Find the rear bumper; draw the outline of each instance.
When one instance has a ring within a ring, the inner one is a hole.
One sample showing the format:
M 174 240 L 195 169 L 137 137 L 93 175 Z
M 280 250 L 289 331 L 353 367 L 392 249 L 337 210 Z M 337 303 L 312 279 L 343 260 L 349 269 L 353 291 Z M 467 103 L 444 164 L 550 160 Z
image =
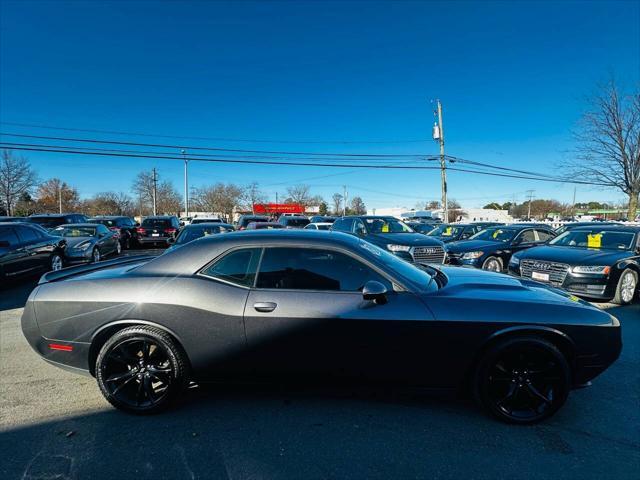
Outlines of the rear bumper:
M 137 239 L 138 243 L 143 244 L 157 244 L 161 243 L 163 244 L 167 244 L 168 239 L 173 237 L 138 237 Z
M 582 386 L 595 378 L 602 373 L 618 359 L 621 353 L 622 349 L 621 328 L 619 322 L 615 319 L 614 325 L 598 327 L 596 332 L 591 332 L 593 337 L 597 337 L 598 346 L 597 351 L 583 352 L 577 354 L 574 360 L 574 368 L 573 383 L 575 387 Z

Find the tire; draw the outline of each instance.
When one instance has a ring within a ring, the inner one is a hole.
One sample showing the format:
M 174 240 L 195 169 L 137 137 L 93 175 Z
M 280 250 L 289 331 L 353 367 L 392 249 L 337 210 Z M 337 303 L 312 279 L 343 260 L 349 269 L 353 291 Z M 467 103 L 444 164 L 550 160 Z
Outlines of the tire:
M 101 255 L 99 249 L 96 247 L 93 248 L 91 259 L 91 263 L 95 263 L 100 261 L 101 259 Z
M 116 248 L 115 252 L 114 252 L 116 256 L 121 254 L 122 250 L 122 247 L 119 241 L 117 241 L 116 244 Z
M 125 250 L 128 250 L 132 248 L 131 239 L 128 235 L 127 237 L 125 237 L 124 241 L 121 247 Z
M 622 272 L 617 285 L 614 298 L 611 303 L 622 305 L 626 305 L 632 303 L 638 288 L 638 274 L 634 271 L 630 269 L 627 269 Z
M 490 256 L 483 262 L 482 269 L 485 270 L 492 271 L 500 273 L 503 272 L 503 264 L 501 259 L 497 257 Z
M 473 390 L 476 401 L 487 411 L 496 418 L 507 423 L 520 424 L 533 424 L 548 418 L 558 411 L 566 401 L 571 385 L 571 374 L 569 365 L 565 357 L 551 342 L 535 337 L 515 337 L 499 342 L 488 350 L 481 358 L 473 378 Z
M 134 326 L 118 331 L 104 343 L 97 357 L 95 369 L 97 382 L 101 392 L 107 401 L 117 408 L 134 414 L 151 414 L 163 411 L 176 401 L 188 384 L 189 376 L 189 364 L 185 353 L 169 334 L 156 328 L 145 326 Z
M 49 264 L 50 271 L 57 271 L 63 268 L 63 260 L 61 256 L 56 253 L 52 254 L 50 259 Z

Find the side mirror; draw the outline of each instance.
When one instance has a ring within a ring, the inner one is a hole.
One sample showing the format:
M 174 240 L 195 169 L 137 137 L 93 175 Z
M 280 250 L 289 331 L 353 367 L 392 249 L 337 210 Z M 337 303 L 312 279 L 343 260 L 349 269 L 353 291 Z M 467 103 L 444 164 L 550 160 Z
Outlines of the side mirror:
M 368 281 L 364 286 L 362 293 L 364 300 L 373 301 L 377 304 L 381 305 L 387 303 L 387 289 L 382 283 L 375 281 Z

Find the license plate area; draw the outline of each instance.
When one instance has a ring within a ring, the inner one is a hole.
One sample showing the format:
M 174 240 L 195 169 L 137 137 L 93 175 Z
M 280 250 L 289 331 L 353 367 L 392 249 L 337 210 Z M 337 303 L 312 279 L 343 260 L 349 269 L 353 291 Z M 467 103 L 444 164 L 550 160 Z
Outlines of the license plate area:
M 158 237 L 161 235 L 158 233 L 153 233 L 152 236 L 154 237 Z
M 532 279 L 535 280 L 545 282 L 549 282 L 550 278 L 549 273 L 535 272 L 536 271 L 532 272 Z

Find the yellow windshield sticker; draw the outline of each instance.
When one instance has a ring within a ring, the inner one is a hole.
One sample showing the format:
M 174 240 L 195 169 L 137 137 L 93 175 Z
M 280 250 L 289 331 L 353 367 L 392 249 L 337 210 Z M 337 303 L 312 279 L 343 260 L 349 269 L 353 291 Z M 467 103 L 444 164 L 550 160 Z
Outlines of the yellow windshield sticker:
M 451 236 L 452 234 L 452 227 L 447 227 L 444 232 L 443 235 L 446 236 Z
M 389 224 L 385 223 L 382 227 L 381 232 L 384 233 L 389 233 Z
M 492 235 L 493 238 L 497 238 L 500 233 L 502 233 L 502 231 L 500 230 L 496 230 Z
M 588 248 L 601 248 L 602 242 L 602 233 L 597 233 L 599 234 L 588 234 Z

